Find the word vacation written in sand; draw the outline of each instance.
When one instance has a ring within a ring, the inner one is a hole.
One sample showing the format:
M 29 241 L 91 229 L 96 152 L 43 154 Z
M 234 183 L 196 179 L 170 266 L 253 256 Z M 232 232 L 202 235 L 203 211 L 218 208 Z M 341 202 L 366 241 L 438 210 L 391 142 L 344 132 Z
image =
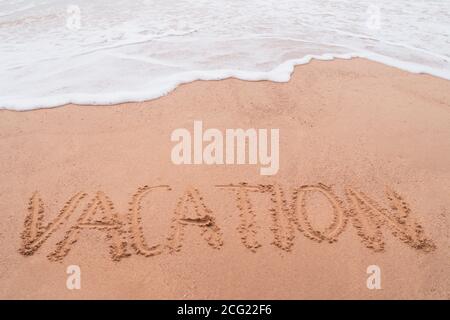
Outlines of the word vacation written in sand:
M 79 192 L 71 196 L 54 218 L 50 219 L 44 209 L 44 203 L 39 193 L 35 192 L 30 199 L 21 237 L 22 241 L 19 252 L 26 256 L 35 254 L 46 241 L 60 228 L 66 233 L 47 256 L 50 261 L 62 261 L 76 244 L 86 229 L 95 230 L 106 234 L 105 241 L 109 244 L 111 258 L 116 261 L 133 254 L 149 257 L 166 253 L 171 254 L 182 250 L 186 232 L 197 233 L 212 250 L 219 250 L 224 244 L 221 227 L 215 218 L 221 213 L 212 211 L 208 206 L 208 200 L 203 197 L 200 190 L 195 188 L 188 188 L 181 194 L 174 195 L 170 186 L 164 185 L 139 187 L 130 200 L 127 214 L 120 215 L 111 199 L 102 190 L 90 195 L 83 192 Z M 374 251 L 383 251 L 385 246 L 384 233 L 389 232 L 396 238 L 415 250 L 426 252 L 433 251 L 435 246 L 432 240 L 427 238 L 421 225 L 416 221 L 408 203 L 396 192 L 387 187 L 383 205 L 361 191 L 348 187 L 344 189 L 345 201 L 339 198 L 332 188 L 321 183 L 288 188 L 278 185 L 252 185 L 242 182 L 235 184 L 215 185 L 216 190 L 230 196 L 230 201 L 234 201 L 239 219 L 237 230 L 243 246 L 252 252 L 257 252 L 262 245 L 257 238 L 260 228 L 257 224 L 256 214 L 270 214 L 271 227 L 266 231 L 272 233 L 272 245 L 281 250 L 288 252 L 292 250 L 297 235 L 301 234 L 313 241 L 327 245 L 331 245 L 338 240 L 339 235 L 350 225 L 357 230 L 357 234 L 363 245 Z M 168 197 L 175 196 L 177 200 L 171 213 L 171 221 L 166 238 L 158 243 L 149 243 L 144 235 L 144 229 L 147 233 L 152 227 L 151 223 L 144 226 L 141 217 L 150 215 L 151 205 L 143 205 L 145 198 L 155 191 L 166 192 Z M 330 204 L 333 220 L 327 227 L 320 230 L 311 223 L 308 214 L 313 194 L 319 195 Z M 271 200 L 269 210 L 254 210 L 254 202 L 261 200 L 254 197 L 266 197 Z M 68 225 L 68 217 L 78 215 L 73 225 Z

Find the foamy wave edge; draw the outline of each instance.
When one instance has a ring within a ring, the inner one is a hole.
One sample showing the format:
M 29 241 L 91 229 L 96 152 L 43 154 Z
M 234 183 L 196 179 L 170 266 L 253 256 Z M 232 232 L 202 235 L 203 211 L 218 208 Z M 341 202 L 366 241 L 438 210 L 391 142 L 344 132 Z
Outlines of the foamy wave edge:
M 312 59 L 326 61 L 337 59 L 342 59 L 363 58 L 406 71 L 417 74 L 427 74 L 448 80 L 450 80 L 450 71 L 445 70 L 441 70 L 427 66 L 409 62 L 402 61 L 394 58 L 370 52 L 359 52 L 357 53 L 337 54 L 307 55 L 301 58 L 288 60 L 278 66 L 270 71 L 266 72 L 243 71 L 228 69 L 222 69 L 203 71 L 191 71 L 177 74 L 173 76 L 166 78 L 167 82 L 156 88 L 154 84 L 149 85 L 149 89 L 142 92 L 130 91 L 117 92 L 113 93 L 91 94 L 75 93 L 42 98 L 12 99 L 2 99 L 0 96 L 0 109 L 4 109 L 18 111 L 24 111 L 60 107 L 69 104 L 85 105 L 108 106 L 131 102 L 139 102 L 156 99 L 166 95 L 177 88 L 180 85 L 185 84 L 199 80 L 222 80 L 230 78 L 234 78 L 246 81 L 262 81 L 285 82 L 289 82 L 295 66 L 309 63 Z

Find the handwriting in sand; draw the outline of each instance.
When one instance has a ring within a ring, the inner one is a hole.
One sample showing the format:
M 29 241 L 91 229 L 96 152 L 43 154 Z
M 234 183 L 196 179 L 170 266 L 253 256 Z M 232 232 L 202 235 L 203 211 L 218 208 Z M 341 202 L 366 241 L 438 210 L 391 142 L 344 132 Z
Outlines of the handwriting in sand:
M 345 188 L 345 201 L 341 200 L 331 188 L 321 183 L 297 187 L 288 192 L 280 185 L 251 185 L 247 183 L 215 185 L 218 190 L 231 192 L 234 196 L 240 220 L 237 229 L 244 247 L 255 253 L 262 245 L 257 240 L 256 214 L 250 193 L 254 192 L 270 196 L 271 205 L 269 209 L 274 246 L 287 252 L 292 250 L 297 231 L 313 241 L 320 243 L 332 243 L 337 241 L 339 236 L 350 222 L 356 229 L 362 243 L 368 248 L 374 251 L 383 251 L 385 246 L 383 232 L 390 231 L 392 235 L 414 249 L 426 252 L 432 251 L 436 248 L 432 240 L 426 237 L 423 228 L 412 216 L 409 204 L 397 193 L 389 188 L 386 189 L 387 208 L 383 207 L 377 202 L 361 191 L 349 187 Z M 188 226 L 192 231 L 196 228 L 208 245 L 214 249 L 219 249 L 223 246 L 222 233 L 212 211 L 207 205 L 199 190 L 195 188 L 189 188 L 179 198 L 173 211 L 170 228 L 164 243 L 149 245 L 144 237 L 142 219 L 142 201 L 148 194 L 157 189 L 170 193 L 171 189 L 169 185 L 141 186 L 131 198 L 127 215 L 119 215 L 111 199 L 102 191 L 97 191 L 87 202 L 88 194 L 81 192 L 75 194 L 68 200 L 54 219 L 44 225 L 44 202 L 37 191 L 30 198 L 21 238 L 22 242 L 19 252 L 24 255 L 33 255 L 55 231 L 63 227 L 67 229 L 64 236 L 47 256 L 50 261 L 61 261 L 67 256 L 85 229 L 99 230 L 105 233 L 109 245 L 111 259 L 118 261 L 134 253 L 148 257 L 158 255 L 164 252 L 173 253 L 181 250 L 184 242 L 184 235 Z M 308 216 L 308 198 L 313 192 L 323 196 L 333 209 L 333 218 L 331 224 L 323 230 L 319 230 L 312 225 Z M 69 217 L 74 214 L 77 208 L 83 208 L 76 222 L 67 228 L 66 224 Z

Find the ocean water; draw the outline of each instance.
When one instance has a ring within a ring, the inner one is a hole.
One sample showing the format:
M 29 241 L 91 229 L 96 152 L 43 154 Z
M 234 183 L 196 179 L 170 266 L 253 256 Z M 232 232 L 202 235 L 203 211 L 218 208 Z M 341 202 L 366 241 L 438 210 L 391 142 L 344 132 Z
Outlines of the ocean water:
M 335 58 L 363 57 L 416 73 L 426 73 L 450 80 L 450 0 L 359 0 L 141 0 L 0 0 L 0 108 L 23 110 L 56 106 L 68 103 L 89 104 L 110 104 L 156 98 L 168 93 L 179 85 L 199 79 L 212 80 L 234 77 L 245 80 L 268 80 L 280 82 L 288 81 L 295 65 L 309 62 L 312 58 L 327 60 Z

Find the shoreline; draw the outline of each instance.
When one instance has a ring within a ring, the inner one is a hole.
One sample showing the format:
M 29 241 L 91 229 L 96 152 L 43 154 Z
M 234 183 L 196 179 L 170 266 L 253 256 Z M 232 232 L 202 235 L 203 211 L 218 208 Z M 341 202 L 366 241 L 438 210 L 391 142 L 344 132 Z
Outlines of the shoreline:
M 430 75 L 414 74 L 364 59 L 317 61 L 295 67 L 289 82 L 245 81 L 232 78 L 218 81 L 200 80 L 181 85 L 165 96 L 153 100 L 104 106 L 69 105 L 25 111 L 0 110 L 0 169 L 3 173 L 0 189 L 0 233 L 2 262 L 0 266 L 0 296 L 4 299 L 94 299 L 98 298 L 207 299 L 449 299 L 450 275 L 447 267 L 450 256 L 448 252 L 450 201 L 446 190 L 450 190 L 450 82 Z M 278 173 L 267 177 L 259 174 L 259 164 L 174 165 L 170 157 L 174 142 L 169 138 L 176 128 L 192 129 L 195 120 L 202 120 L 205 128 L 216 128 L 222 132 L 229 128 L 279 128 L 280 161 Z M 82 271 L 82 290 L 66 289 L 66 267 L 78 264 Z M 378 265 L 382 273 L 381 291 L 366 288 L 368 266 Z
M 230 75 L 216 76 L 217 71 L 189 72 L 193 74 L 199 74 L 201 73 L 212 74 L 208 77 L 191 76 L 189 80 L 184 80 L 178 83 L 172 84 L 163 90 L 165 93 L 154 94 L 156 96 L 143 99 L 126 99 L 130 101 L 107 103 L 109 104 L 97 103 L 93 104 L 72 102 L 60 104 L 53 103 L 49 106 L 41 107 L 33 107 L 19 108 L 7 107 L 0 110 L 19 111 L 19 112 L 46 109 L 58 108 L 71 105 L 88 106 L 115 106 L 133 103 L 142 103 L 159 99 L 171 94 L 179 87 L 200 81 L 213 81 L 236 80 L 254 82 L 262 82 L 267 81 L 275 83 L 286 83 L 290 81 L 295 69 L 313 62 L 328 61 L 363 60 L 378 63 L 388 67 L 394 68 L 404 72 L 420 75 L 429 76 L 444 80 L 450 80 L 450 75 L 427 66 L 408 62 L 404 62 L 385 56 L 372 53 L 367 55 L 362 53 L 350 53 L 346 54 L 337 54 L 307 55 L 301 58 L 289 60 L 284 62 L 268 72 L 242 72 L 238 70 L 220 70 Z M 276 74 L 280 70 L 284 70 L 282 75 Z M 71 100 L 68 98 L 60 98 L 56 100 Z M 253 78 L 248 76 L 249 73 L 253 74 Z M 235 76 L 240 73 L 242 76 Z M 89 98 L 94 100 L 99 98 Z

